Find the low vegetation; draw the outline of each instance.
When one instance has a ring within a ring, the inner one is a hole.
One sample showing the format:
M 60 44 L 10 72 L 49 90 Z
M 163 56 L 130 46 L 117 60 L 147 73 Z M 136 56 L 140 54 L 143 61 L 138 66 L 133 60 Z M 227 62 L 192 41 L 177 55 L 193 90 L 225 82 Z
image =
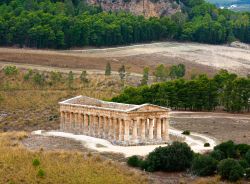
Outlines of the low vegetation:
M 0 72 L 0 96 L 0 118 L 4 123 L 0 123 L 0 131 L 17 130 L 25 130 L 27 131 L 39 129 L 55 129 L 59 127 L 59 120 L 58 101 L 78 95 L 85 95 L 101 99 L 106 99 L 118 94 L 122 88 L 120 80 L 118 79 L 105 78 L 104 76 L 90 76 L 84 70 L 80 76 L 71 72 L 68 74 L 62 73 L 58 71 L 46 72 L 31 70 L 19 70 L 14 66 L 6 66 Z
M 144 170 L 152 172 L 157 171 L 185 171 L 189 170 L 194 174 L 200 176 L 214 176 L 218 173 L 221 177 L 222 180 L 228 180 L 232 182 L 238 181 L 244 177 L 247 179 L 249 178 L 249 174 L 250 164 L 249 160 L 250 152 L 250 145 L 244 144 L 236 144 L 231 141 L 227 141 L 229 142 L 224 142 L 216 146 L 212 152 L 202 155 L 193 153 L 188 145 L 185 143 L 174 142 L 172 145 L 165 147 L 159 147 L 154 150 L 147 155 L 144 159 L 134 156 L 130 157 L 127 162 L 130 166 L 134 167 L 138 167 Z
M 56 152 L 34 151 L 29 151 L 21 146 L 19 142 L 27 136 L 27 134 L 23 132 L 11 132 L 9 133 L 0 133 L 0 158 L 1 162 L 0 177 L 0 183 L 10 183 L 15 184 L 24 183 L 35 184 L 39 183 L 43 184 L 52 183 L 80 183 L 99 184 L 103 183 L 132 184 L 144 184 L 148 183 L 146 178 L 139 174 L 128 170 L 124 167 L 111 161 L 101 159 L 94 156 L 88 156 L 82 153 L 76 152 Z

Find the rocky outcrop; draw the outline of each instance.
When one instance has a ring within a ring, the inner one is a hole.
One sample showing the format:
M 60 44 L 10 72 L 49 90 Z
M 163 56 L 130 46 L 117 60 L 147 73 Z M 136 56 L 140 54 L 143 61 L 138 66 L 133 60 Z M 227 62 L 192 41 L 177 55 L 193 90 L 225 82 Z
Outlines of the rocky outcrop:
M 173 0 L 87 0 L 88 3 L 94 5 L 100 5 L 104 11 L 124 11 L 129 12 L 136 15 L 142 15 L 146 17 L 159 17 L 164 16 L 171 15 L 179 11 L 181 11 L 180 6 Z

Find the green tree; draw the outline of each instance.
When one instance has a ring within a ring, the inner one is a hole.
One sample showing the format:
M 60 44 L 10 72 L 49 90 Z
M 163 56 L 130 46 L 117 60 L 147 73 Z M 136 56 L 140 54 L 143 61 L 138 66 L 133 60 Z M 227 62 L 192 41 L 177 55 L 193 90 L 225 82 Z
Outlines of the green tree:
M 203 155 L 198 155 L 200 156 L 196 156 L 192 162 L 192 167 L 191 167 L 194 174 L 201 176 L 209 176 L 215 174 L 215 172 L 217 168 L 217 161 L 213 158 L 211 156 Z
M 141 82 L 142 87 L 143 85 L 147 85 L 148 84 L 149 74 L 149 68 L 147 67 L 146 66 L 143 70 L 143 76 Z
M 83 70 L 80 76 L 80 78 L 81 82 L 85 83 L 89 82 L 89 79 L 87 77 L 87 73 L 84 69 L 84 72 Z
M 43 73 L 41 74 L 37 72 L 37 74 L 36 72 L 33 76 L 33 82 L 38 85 L 40 85 L 40 86 L 45 84 L 45 77 Z
M 121 81 L 124 81 L 126 76 L 126 70 L 124 65 L 123 65 L 119 68 L 119 72 L 118 70 Z
M 60 82 L 62 78 L 62 74 L 60 72 L 56 71 L 52 71 L 51 74 L 51 80 L 55 83 Z
M 222 179 L 226 179 L 230 181 L 234 182 L 242 178 L 244 173 L 244 170 L 238 162 L 238 161 L 228 158 L 230 159 L 225 159 L 221 161 L 220 162 L 218 166 L 218 173 L 221 175 Z
M 165 81 L 167 79 L 168 73 L 164 65 L 162 64 L 161 64 L 157 66 L 155 70 L 154 74 L 156 78 L 156 81 L 160 82 L 161 81 Z
M 109 62 L 106 64 L 105 73 L 106 77 L 107 76 L 111 75 L 111 66 Z
M 68 81 L 68 87 L 71 88 L 73 87 L 74 77 L 74 75 L 72 71 L 71 70 L 68 74 L 67 83 Z
M 158 170 L 167 171 L 182 171 L 190 167 L 193 159 L 193 153 L 190 147 L 185 143 L 174 142 L 172 145 L 164 147 L 160 147 L 156 148 L 153 152 L 150 152 L 146 159 L 147 164 L 148 166 L 146 170 L 151 171 L 160 171 Z

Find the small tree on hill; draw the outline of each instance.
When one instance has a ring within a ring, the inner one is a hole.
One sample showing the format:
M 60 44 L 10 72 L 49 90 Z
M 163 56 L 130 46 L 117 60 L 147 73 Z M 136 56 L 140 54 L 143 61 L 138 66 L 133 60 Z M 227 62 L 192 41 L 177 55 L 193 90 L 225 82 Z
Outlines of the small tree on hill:
M 24 78 L 25 81 L 28 81 L 33 74 L 33 70 L 31 69 L 29 69 L 28 72 L 25 73 L 23 78 Z
M 5 75 L 14 75 L 18 73 L 18 70 L 16 66 L 5 66 L 3 69 Z
M 33 77 L 33 80 L 35 84 L 39 85 L 43 85 L 45 82 L 45 78 L 44 74 L 36 73 L 35 73 Z
M 161 81 L 165 81 L 167 78 L 168 73 L 167 70 L 163 64 L 161 64 L 157 66 L 155 70 L 154 74 L 156 78 L 156 81 L 161 82 Z
M 111 75 L 111 66 L 109 62 L 106 64 L 105 73 L 106 77 L 107 76 Z
M 68 79 L 67 77 L 68 81 L 67 80 L 68 83 L 68 87 L 71 88 L 73 87 L 74 77 L 73 73 L 71 70 L 68 75 Z
M 143 77 L 141 81 L 141 85 L 147 85 L 148 84 L 149 74 L 149 68 L 147 67 L 145 67 L 143 71 Z
M 87 77 L 87 73 L 84 69 L 84 72 L 83 70 L 80 76 L 80 78 L 81 82 L 85 83 L 89 82 L 89 81 Z
M 61 73 L 56 71 L 52 71 L 51 74 L 51 80 L 55 83 L 60 82 L 62 78 L 62 74 Z
M 119 68 L 119 72 L 118 70 L 121 81 L 125 82 L 124 81 L 126 76 L 126 70 L 124 65 L 123 65 Z

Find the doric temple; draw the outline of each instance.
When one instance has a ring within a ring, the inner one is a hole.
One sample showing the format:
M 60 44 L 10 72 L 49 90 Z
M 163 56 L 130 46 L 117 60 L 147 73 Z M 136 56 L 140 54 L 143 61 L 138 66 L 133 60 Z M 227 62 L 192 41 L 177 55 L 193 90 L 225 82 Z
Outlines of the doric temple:
M 136 105 L 119 103 L 103 101 L 85 96 L 78 96 L 59 103 L 60 107 L 61 120 L 60 127 L 63 131 L 106 139 L 114 144 L 125 145 L 134 145 L 157 144 L 169 143 L 169 115 L 170 109 L 150 104 Z

